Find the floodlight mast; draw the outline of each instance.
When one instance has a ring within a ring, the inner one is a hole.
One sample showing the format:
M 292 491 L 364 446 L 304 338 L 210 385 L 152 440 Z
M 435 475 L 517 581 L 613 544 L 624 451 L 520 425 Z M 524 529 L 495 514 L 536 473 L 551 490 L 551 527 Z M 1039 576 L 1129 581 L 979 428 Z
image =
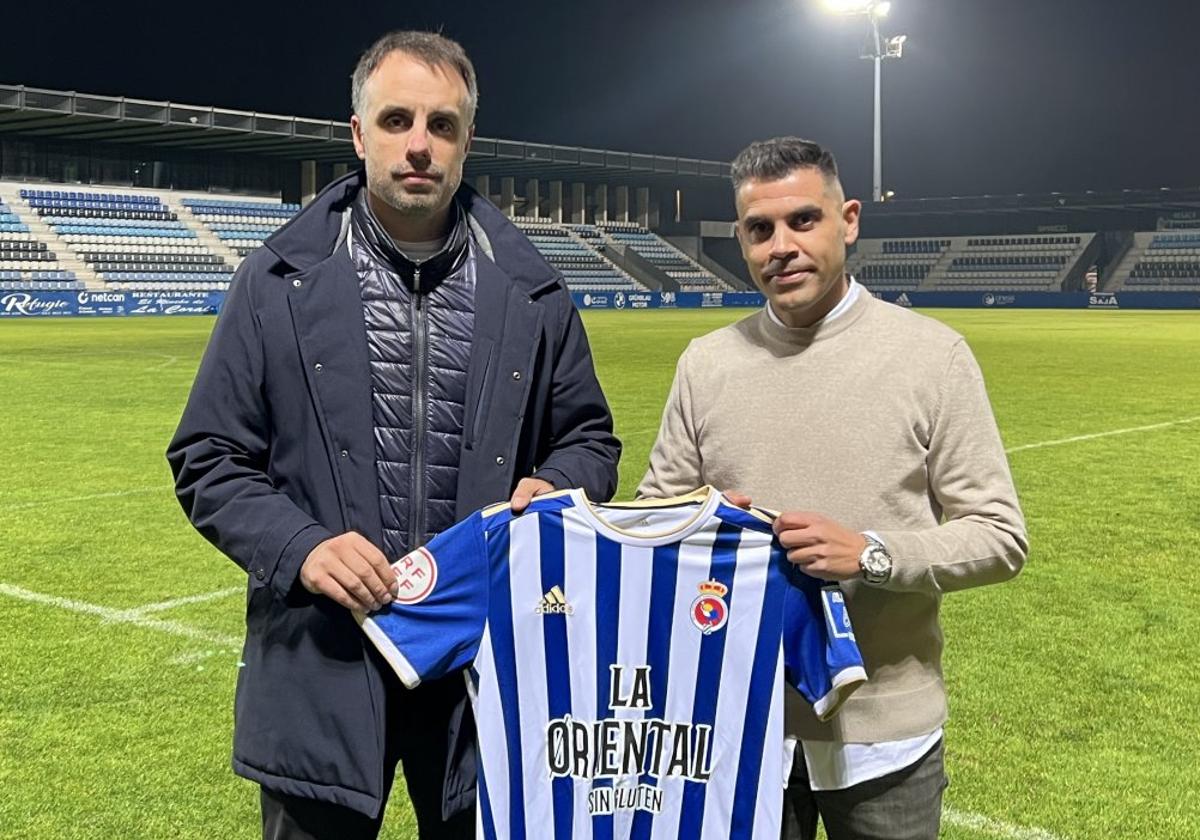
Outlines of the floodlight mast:
M 848 16 L 866 16 L 870 22 L 871 32 L 867 51 L 860 57 L 874 62 L 874 80 L 873 201 L 883 201 L 882 178 L 881 83 L 881 65 L 884 58 L 900 58 L 907 36 L 902 35 L 885 38 L 880 32 L 879 23 L 890 11 L 892 3 L 887 0 L 823 0 L 827 9 L 836 14 Z

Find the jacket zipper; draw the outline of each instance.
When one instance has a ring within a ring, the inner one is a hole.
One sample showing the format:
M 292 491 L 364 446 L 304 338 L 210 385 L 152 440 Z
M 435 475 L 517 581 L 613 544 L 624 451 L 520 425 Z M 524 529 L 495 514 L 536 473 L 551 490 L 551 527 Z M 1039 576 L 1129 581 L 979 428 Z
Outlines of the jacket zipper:
M 420 265 L 414 268 L 410 304 L 413 338 L 413 429 L 414 433 L 412 450 L 409 525 L 409 536 L 405 550 L 411 551 L 423 544 L 425 533 L 425 481 L 424 470 L 427 416 L 426 405 L 427 400 L 428 334 L 427 313 L 422 305 L 424 296 L 420 291 Z

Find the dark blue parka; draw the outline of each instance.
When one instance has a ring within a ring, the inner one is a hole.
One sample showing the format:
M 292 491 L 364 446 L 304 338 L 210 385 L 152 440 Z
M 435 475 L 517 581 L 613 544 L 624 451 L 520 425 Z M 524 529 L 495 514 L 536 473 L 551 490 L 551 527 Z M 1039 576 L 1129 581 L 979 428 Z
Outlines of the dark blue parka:
M 233 765 L 237 773 L 281 792 L 335 802 L 374 816 L 381 806 L 384 780 L 383 662 L 369 646 L 349 611 L 328 599 L 309 595 L 298 582 L 299 567 L 321 541 L 351 530 L 382 546 L 366 330 L 357 277 L 341 238 L 345 211 L 364 185 L 361 171 L 336 181 L 241 264 L 210 341 L 168 455 L 179 501 L 196 529 L 249 573 L 246 639 L 237 687 Z M 593 500 L 608 500 L 615 491 L 619 450 L 608 408 L 595 376 L 587 338 L 564 281 L 509 219 L 465 185 L 456 196 L 468 214 L 479 246 L 474 333 L 471 347 L 457 499 L 457 517 L 509 497 L 517 481 L 533 474 L 560 488 L 582 486 Z

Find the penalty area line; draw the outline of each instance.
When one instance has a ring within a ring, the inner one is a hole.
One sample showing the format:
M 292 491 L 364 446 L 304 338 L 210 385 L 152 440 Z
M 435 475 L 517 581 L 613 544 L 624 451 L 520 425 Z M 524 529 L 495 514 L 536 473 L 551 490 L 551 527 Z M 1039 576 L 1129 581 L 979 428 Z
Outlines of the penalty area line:
M 1006 453 L 1011 453 L 1078 442 L 1119 435 L 1159 430 L 1179 425 L 1200 422 L 1200 416 L 1196 416 L 1154 424 L 1106 431 L 1016 446 L 1006 449 Z
M 23 601 L 99 617 L 107 623 L 128 624 L 235 650 L 240 646 L 241 640 L 233 637 L 196 628 L 179 622 L 150 618 L 134 613 L 33 591 L 5 583 L 0 583 L 0 594 Z
M 181 606 L 217 600 L 245 592 L 245 586 L 238 586 L 205 593 L 181 597 L 165 601 L 150 604 L 122 611 L 127 617 L 141 617 L 149 613 L 165 611 Z
M 152 493 L 169 493 L 171 488 L 167 485 L 148 487 L 70 497 L 64 497 L 45 499 L 6 505 L 0 505 L 0 513 L 4 513 L 34 508 L 120 497 Z
M 950 807 L 944 807 L 942 815 L 943 823 L 976 831 L 1007 840 L 1067 840 L 1062 836 L 1040 828 L 1017 825 L 974 813 L 961 811 Z

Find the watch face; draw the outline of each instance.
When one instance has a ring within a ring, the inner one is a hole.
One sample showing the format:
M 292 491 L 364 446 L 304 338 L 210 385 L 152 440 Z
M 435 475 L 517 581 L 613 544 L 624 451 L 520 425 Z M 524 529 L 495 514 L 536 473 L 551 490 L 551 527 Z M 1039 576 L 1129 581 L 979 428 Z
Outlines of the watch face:
M 891 559 L 884 550 L 876 546 L 872 546 L 865 552 L 860 564 L 863 570 L 865 578 L 870 582 L 882 582 L 890 576 L 892 566 Z

